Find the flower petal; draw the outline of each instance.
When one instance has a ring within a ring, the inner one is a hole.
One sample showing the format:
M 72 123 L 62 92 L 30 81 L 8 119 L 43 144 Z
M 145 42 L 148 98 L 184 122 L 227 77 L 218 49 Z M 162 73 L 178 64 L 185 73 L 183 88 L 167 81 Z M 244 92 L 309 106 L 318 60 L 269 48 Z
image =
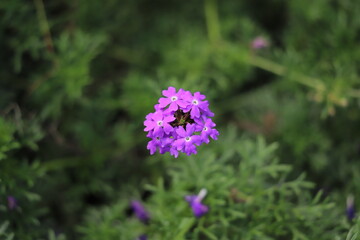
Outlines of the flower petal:
M 167 123 L 164 123 L 163 128 L 166 134 L 169 134 L 174 130 L 172 126 Z
M 173 116 L 168 116 L 164 118 L 163 122 L 167 122 L 165 123 L 171 122 L 175 120 L 175 117 Z
M 191 118 L 196 118 L 200 117 L 200 112 L 198 107 L 193 105 L 190 113 Z
M 182 138 L 180 139 L 175 140 L 173 145 L 177 150 L 181 150 L 183 149 L 185 140 Z
M 155 122 L 163 120 L 163 113 L 160 111 L 156 111 L 152 116 L 152 118 Z
M 153 136 L 156 137 L 161 137 L 159 138 L 163 137 L 164 133 L 164 131 L 162 127 L 155 127 L 154 130 Z
M 154 129 L 154 128 L 156 125 L 154 121 L 146 120 L 145 122 L 144 120 L 144 125 L 146 126 L 144 130 L 145 131 L 149 131 L 153 129 Z
M 178 100 L 176 101 L 177 105 L 178 105 L 182 108 L 186 108 L 189 104 L 188 102 L 182 100 Z
M 199 218 L 208 212 L 209 208 L 205 205 L 200 202 L 196 202 L 196 200 L 192 206 L 192 208 L 194 215 L 198 218 Z
M 191 142 L 196 145 L 198 146 L 201 145 L 202 141 L 201 136 L 197 135 L 193 135 L 191 138 Z
M 178 106 L 176 102 L 171 102 L 171 103 L 169 107 L 170 112 L 171 111 L 175 111 L 178 110 Z
M 176 132 L 179 136 L 184 138 L 185 136 L 186 138 L 187 134 L 184 128 L 182 127 L 178 127 L 176 130 Z
M 169 97 L 170 97 L 176 94 L 176 89 L 174 87 L 170 87 L 166 90 L 163 90 L 162 93 L 164 96 Z
M 186 127 L 186 136 L 191 136 L 195 130 L 195 125 L 197 124 L 187 124 Z
M 158 102 L 159 102 L 159 107 L 161 108 L 165 108 L 171 101 L 171 99 L 167 98 L 160 98 Z
M 203 96 L 200 92 L 195 92 L 194 94 L 194 98 L 195 98 L 201 101 L 202 100 L 204 100 L 206 98 L 204 94 Z

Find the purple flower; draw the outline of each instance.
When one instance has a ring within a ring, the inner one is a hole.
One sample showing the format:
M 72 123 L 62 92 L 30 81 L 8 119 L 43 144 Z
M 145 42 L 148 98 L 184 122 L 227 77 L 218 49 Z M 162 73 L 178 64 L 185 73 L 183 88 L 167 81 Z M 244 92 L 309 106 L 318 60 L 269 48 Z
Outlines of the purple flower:
M 355 208 L 354 199 L 353 195 L 349 195 L 347 198 L 347 204 L 346 213 L 347 217 L 350 221 L 354 219 L 355 217 Z
M 201 189 L 201 190 L 198 195 L 189 195 L 185 197 L 185 199 L 189 204 L 189 205 L 192 209 L 193 213 L 195 216 L 195 217 L 199 218 L 208 212 L 209 210 L 208 206 L 205 205 L 201 203 L 202 199 L 206 196 L 207 192 L 206 189 Z
M 142 222 L 146 224 L 149 221 L 150 217 L 149 213 L 147 212 L 141 202 L 136 200 L 133 200 L 131 203 L 131 207 L 133 210 L 137 218 Z
M 136 240 L 147 240 L 148 239 L 146 235 L 144 234 L 142 235 L 139 236 L 139 238 L 138 236 Z
M 210 119 L 205 119 L 207 120 L 198 122 L 197 129 L 198 131 L 202 131 L 200 135 L 203 142 L 208 143 L 210 142 L 209 137 L 213 138 L 211 139 L 217 140 L 217 135 L 218 137 L 219 133 L 216 129 L 212 129 L 217 125 Z
M 144 123 L 146 127 L 145 131 L 153 130 L 153 136 L 157 137 L 161 137 L 165 134 L 163 133 L 169 134 L 173 129 L 170 125 L 169 123 L 176 119 L 174 118 L 176 117 L 169 115 L 171 116 L 167 116 L 161 111 L 156 111 L 155 113 L 151 114 L 148 118 Z
M 205 96 L 201 94 L 199 93 L 201 92 L 196 92 L 193 97 L 191 93 L 188 93 L 184 96 L 186 96 L 186 100 L 191 104 L 188 105 L 188 109 L 191 110 L 190 114 L 193 119 L 198 118 L 200 117 L 201 111 L 205 112 L 205 113 L 209 111 L 208 108 L 208 101 L 203 101 L 205 98 Z
M 152 138 L 152 140 L 148 142 L 147 149 L 151 151 L 150 152 L 151 155 L 155 153 L 158 148 L 160 149 L 160 151 L 162 154 L 166 152 L 165 150 L 168 150 L 171 144 L 174 140 L 170 138 L 165 135 L 163 138 L 157 137 Z
M 175 111 L 180 107 L 184 108 L 188 105 L 187 104 L 183 99 L 184 90 L 180 89 L 179 92 L 176 92 L 176 89 L 173 87 L 169 87 L 168 90 L 164 90 L 162 91 L 163 95 L 167 98 L 160 98 L 159 101 L 159 106 L 160 108 L 164 108 L 168 106 L 170 103 L 169 110 L 171 111 Z
M 186 131 L 183 127 L 179 127 L 175 130 L 178 135 L 178 139 L 174 142 L 173 146 L 175 146 L 177 150 L 181 150 L 187 154 L 187 155 L 191 155 L 192 153 L 196 154 L 196 148 L 194 144 L 199 146 L 201 143 L 201 137 L 198 135 L 193 135 L 194 132 L 196 127 L 194 124 L 189 124 L 188 123 Z
M 178 157 L 180 151 L 189 155 L 197 153 L 196 147 L 204 143 L 209 143 L 209 137 L 216 140 L 219 133 L 216 129 L 212 128 L 216 126 L 210 118 L 215 115 L 210 111 L 208 101 L 204 99 L 207 98 L 199 92 L 195 92 L 194 95 L 189 91 L 181 89 L 178 92 L 174 87 L 170 87 L 166 90 L 161 91 L 165 97 L 160 98 L 157 104 L 154 107 L 156 112 L 147 114 L 144 123 L 145 127 L 144 131 L 148 132 L 146 136 L 152 139 L 147 143 L 147 148 L 152 156 L 157 151 L 162 154 L 169 152 L 173 157 Z
M 17 206 L 17 202 L 16 198 L 12 196 L 8 196 L 7 198 L 8 204 L 8 208 L 11 210 L 15 209 Z
M 252 41 L 251 46 L 253 49 L 260 49 L 265 48 L 269 46 L 269 42 L 264 38 L 260 36 L 257 37 Z

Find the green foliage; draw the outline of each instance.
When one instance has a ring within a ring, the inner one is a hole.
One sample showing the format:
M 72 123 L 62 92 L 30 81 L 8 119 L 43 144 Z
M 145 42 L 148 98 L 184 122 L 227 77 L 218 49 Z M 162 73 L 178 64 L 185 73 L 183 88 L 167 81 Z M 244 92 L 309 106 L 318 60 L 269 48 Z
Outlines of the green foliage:
M 2 239 L 11 240 L 14 238 L 14 233 L 7 233 L 7 229 L 9 225 L 9 222 L 7 221 L 3 223 L 2 224 L 0 227 L 0 237 L 2 237 Z
M 128 203 L 124 202 L 122 203 L 120 202 L 115 204 L 110 207 L 105 207 L 100 210 L 102 211 L 93 210 L 89 212 L 86 216 L 87 221 L 86 226 L 82 226 L 78 228 L 79 232 L 83 233 L 84 236 L 83 239 L 95 240 L 96 239 L 135 239 L 137 236 L 137 232 L 140 232 L 142 227 L 136 219 L 126 219 L 124 213 Z
M 358 218 L 357 220 L 353 226 L 351 228 L 348 233 L 346 237 L 346 240 L 355 240 L 360 238 L 360 223 Z
M 200 1 L 96 0 L 35 0 L 31 1 L 7 0 L 0 2 L 0 61 L 2 65 L 0 72 L 0 239 L 44 239 L 55 240 L 74 239 L 134 239 L 143 233 L 154 239 L 359 239 L 359 220 L 348 221 L 344 216 L 347 195 L 354 195 L 356 207 L 360 202 L 360 165 L 359 56 L 360 2 L 347 0 L 290 1 L 280 0 L 229 1 L 209 0 Z M 169 86 L 206 94 L 220 131 L 220 139 L 200 148 L 198 155 L 176 159 L 166 155 L 149 156 L 146 148 L 147 140 L 143 128 L 144 115 L 152 111 L 163 89 Z M 209 191 L 204 203 L 210 206 L 210 212 L 200 219 L 194 218 L 184 196 L 198 193 L 203 187 Z M 153 219 L 145 226 L 129 213 L 129 200 L 142 199 Z M 252 42 L 258 35 L 268 40 L 270 46 L 260 49 L 251 48 Z M 9 207 L 9 196 L 16 198 L 16 208 Z
M 92 80 L 90 76 L 90 63 L 99 51 L 99 46 L 103 43 L 104 39 L 102 36 L 87 35 L 81 32 L 75 32 L 72 37 L 67 33 L 62 34 L 55 43 L 55 47 L 57 48 L 57 55 L 53 60 L 53 65 L 50 73 L 42 79 L 38 79 L 40 85 L 36 92 L 35 98 L 37 102 L 49 101 L 47 105 L 42 111 L 42 117 L 51 117 L 55 118 L 62 114 L 64 108 L 77 102 L 82 102 L 83 92 L 85 87 L 90 84 Z
M 79 229 L 85 234 L 84 239 L 96 239 L 100 236 L 104 239 L 127 239 L 145 233 L 152 239 L 162 238 L 167 239 L 280 239 L 339 239 L 342 235 L 340 230 L 345 228 L 342 213 L 335 211 L 335 204 L 323 199 L 323 192 L 318 192 L 315 197 L 311 196 L 312 183 L 306 181 L 303 175 L 291 180 L 285 180 L 291 169 L 290 165 L 280 164 L 274 154 L 277 144 L 266 145 L 263 138 L 252 141 L 244 137 L 230 144 L 236 151 L 230 155 L 215 154 L 209 150 L 202 150 L 197 156 L 182 158 L 175 162 L 167 163 L 167 176 L 158 178 L 156 185 L 148 185 L 144 187 L 152 193 L 145 206 L 150 212 L 151 218 L 149 226 L 143 226 L 139 221 L 136 225 L 132 217 L 126 217 L 124 207 L 128 203 L 123 201 L 97 211 L 93 211 L 86 217 L 87 221 L 86 225 Z M 203 202 L 210 207 L 210 212 L 200 219 L 193 217 L 190 209 L 183 196 L 197 193 L 202 188 L 207 189 L 208 195 Z M 228 146 L 224 146 L 217 149 L 225 152 Z M 313 222 L 321 222 L 321 225 L 314 225 Z M 224 135 L 235 129 L 230 128 Z
M 1 145 L 0 144 L 1 148 L 0 147 L 1 153 L 0 158 L 1 160 L 5 158 L 6 156 L 6 152 L 10 151 L 10 150 L 15 148 L 19 146 L 18 145 L 14 140 L 12 136 L 13 136 L 14 128 L 11 124 L 6 122 L 3 118 L 0 118 L 0 133 L 1 139 L 0 137 Z
M 20 119 L 15 119 L 14 122 L 17 126 L 11 124 L 3 118 L 0 118 L 1 125 L 0 129 L 1 135 L 1 153 L 0 168 L 2 172 L 0 178 L 1 185 L 0 189 L 1 199 L 0 210 L 2 213 L 0 218 L 3 223 L 1 228 L 0 235 L 6 237 L 5 239 L 11 239 L 15 236 L 13 232 L 9 234 L 5 234 L 5 229 L 16 229 L 16 236 L 25 239 L 33 238 L 26 233 L 39 224 L 37 217 L 43 209 L 40 208 L 36 209 L 35 204 L 39 201 L 40 196 L 32 190 L 35 183 L 43 174 L 38 161 L 28 162 L 27 159 L 19 158 L 18 154 L 26 148 L 31 149 L 37 149 L 36 141 L 41 134 L 33 122 L 26 122 L 27 128 L 24 128 L 25 123 Z M 14 197 L 17 205 L 13 208 L 8 205 L 8 197 Z M 13 137 L 16 133 L 18 136 L 18 141 Z M 34 132 L 34 135 L 28 135 Z M 33 235 L 36 236 L 36 230 Z

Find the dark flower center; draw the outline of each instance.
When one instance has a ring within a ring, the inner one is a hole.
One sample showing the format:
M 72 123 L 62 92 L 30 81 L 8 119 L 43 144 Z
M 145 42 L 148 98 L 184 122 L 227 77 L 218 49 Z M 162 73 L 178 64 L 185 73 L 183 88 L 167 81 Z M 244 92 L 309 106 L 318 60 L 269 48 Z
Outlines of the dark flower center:
M 190 111 L 185 113 L 181 110 L 179 108 L 174 114 L 175 120 L 169 124 L 174 127 L 177 126 L 183 126 L 186 130 L 186 125 L 194 123 L 194 120 L 190 118 Z

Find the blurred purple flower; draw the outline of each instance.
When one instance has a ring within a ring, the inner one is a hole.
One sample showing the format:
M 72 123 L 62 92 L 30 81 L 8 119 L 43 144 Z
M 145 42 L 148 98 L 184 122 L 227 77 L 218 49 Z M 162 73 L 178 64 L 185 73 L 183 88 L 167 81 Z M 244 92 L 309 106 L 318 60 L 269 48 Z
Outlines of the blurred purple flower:
M 147 240 L 148 239 L 146 235 L 144 234 L 142 235 L 141 235 L 135 240 Z
M 145 208 L 140 201 L 134 200 L 131 203 L 131 207 L 133 210 L 137 218 L 142 222 L 146 224 L 149 221 L 150 217 L 149 213 L 145 210 Z
M 353 195 L 349 195 L 347 198 L 347 204 L 346 213 L 347 217 L 350 221 L 354 219 L 355 217 L 355 208 L 354 199 Z
M 207 192 L 207 190 L 202 188 L 198 195 L 191 195 L 185 196 L 185 200 L 189 203 L 189 205 L 192 209 L 193 213 L 195 216 L 195 217 L 199 218 L 208 212 L 209 210 L 208 206 L 205 205 L 201 203 L 202 199 L 206 196 Z
M 260 49 L 265 48 L 269 46 L 269 42 L 264 38 L 261 36 L 259 36 L 255 38 L 251 43 L 252 50 L 253 49 Z
M 12 196 L 8 196 L 7 198 L 8 204 L 8 208 L 11 210 L 15 209 L 17 206 L 17 202 L 16 198 Z

